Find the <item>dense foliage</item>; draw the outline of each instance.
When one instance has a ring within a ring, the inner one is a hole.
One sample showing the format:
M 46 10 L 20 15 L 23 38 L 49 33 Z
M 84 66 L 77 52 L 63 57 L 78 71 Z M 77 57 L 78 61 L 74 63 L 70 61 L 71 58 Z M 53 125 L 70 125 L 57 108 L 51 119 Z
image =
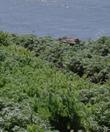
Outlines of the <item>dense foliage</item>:
M 102 37 L 95 41 L 91 41 L 93 40 L 83 42 L 81 41 L 80 43 L 73 46 L 71 46 L 66 43 L 62 43 L 50 37 L 37 37 L 33 35 L 28 35 L 18 36 L 14 34 L 14 35 L 11 36 L 11 42 L 15 43 L 16 45 L 20 45 L 24 47 L 33 52 L 34 52 L 35 56 L 39 57 L 46 60 L 59 68 L 66 69 L 64 70 L 69 71 L 75 73 L 81 77 L 87 78 L 89 80 L 94 83 L 105 83 L 105 82 L 110 80 L 110 37 Z M 9 39 L 9 43 L 10 45 L 10 41 Z M 5 39 L 4 43 L 6 41 Z
M 81 41 L 78 45 L 71 46 L 67 43 L 62 43 L 57 40 L 50 37 L 39 37 L 32 35 L 19 35 L 0 32 L 0 131 L 7 132 L 53 132 L 57 131 L 64 132 L 69 132 L 73 130 L 76 132 L 110 132 L 110 68 L 110 37 L 102 37 L 95 41 L 90 40 L 88 41 Z

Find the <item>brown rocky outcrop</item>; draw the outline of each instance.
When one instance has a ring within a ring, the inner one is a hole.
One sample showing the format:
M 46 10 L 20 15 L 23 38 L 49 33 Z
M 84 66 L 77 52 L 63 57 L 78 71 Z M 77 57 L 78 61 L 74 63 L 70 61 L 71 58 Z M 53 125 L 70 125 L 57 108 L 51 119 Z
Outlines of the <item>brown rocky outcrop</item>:
M 72 46 L 76 44 L 79 44 L 80 42 L 81 41 L 77 38 L 73 37 L 69 37 L 65 36 L 65 37 L 58 38 L 58 42 L 59 41 L 63 43 L 66 43 Z

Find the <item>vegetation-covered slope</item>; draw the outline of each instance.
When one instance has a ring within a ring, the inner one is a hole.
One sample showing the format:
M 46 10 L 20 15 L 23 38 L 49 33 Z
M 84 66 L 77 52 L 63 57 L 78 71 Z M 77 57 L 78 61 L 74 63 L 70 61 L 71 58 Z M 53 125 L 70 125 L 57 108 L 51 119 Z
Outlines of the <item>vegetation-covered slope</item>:
M 41 38 L 31 35 L 17 36 L 19 35 L 5 33 L 1 32 L 0 35 L 0 130 L 4 132 L 36 132 L 53 131 L 57 130 L 63 132 L 67 132 L 73 130 L 76 132 L 80 131 L 87 132 L 110 132 L 110 85 L 109 81 L 110 75 L 110 37 L 103 37 L 96 41 L 90 41 L 82 42 L 78 45 L 73 46 L 73 47 L 66 44 L 61 43 L 56 40 L 49 37 L 45 37 Z
M 105 83 L 105 82 L 110 80 L 110 37 L 102 37 L 99 39 L 95 41 L 91 41 L 93 40 L 83 42 L 81 41 L 80 43 L 73 46 L 70 46 L 70 45 L 66 43 L 62 43 L 50 37 L 37 37 L 33 35 L 26 35 L 22 36 L 12 35 L 11 40 L 12 42 L 22 46 L 26 48 L 35 53 L 35 56 L 39 56 L 41 58 L 46 60 L 56 66 L 60 68 L 62 68 L 68 71 L 78 74 L 80 77 L 89 78 L 87 79 L 94 83 Z

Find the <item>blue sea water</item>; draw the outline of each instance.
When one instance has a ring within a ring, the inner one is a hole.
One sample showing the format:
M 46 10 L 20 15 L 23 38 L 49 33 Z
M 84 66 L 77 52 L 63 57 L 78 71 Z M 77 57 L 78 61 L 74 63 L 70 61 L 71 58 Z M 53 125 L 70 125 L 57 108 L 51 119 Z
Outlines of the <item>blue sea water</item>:
M 0 0 L 0 30 L 17 33 L 33 33 L 41 36 L 44 35 L 49 35 L 57 37 L 60 36 L 66 36 L 64 35 L 71 36 L 76 36 L 82 39 L 85 39 L 96 38 L 103 35 L 110 35 L 110 0 L 58 0 Z

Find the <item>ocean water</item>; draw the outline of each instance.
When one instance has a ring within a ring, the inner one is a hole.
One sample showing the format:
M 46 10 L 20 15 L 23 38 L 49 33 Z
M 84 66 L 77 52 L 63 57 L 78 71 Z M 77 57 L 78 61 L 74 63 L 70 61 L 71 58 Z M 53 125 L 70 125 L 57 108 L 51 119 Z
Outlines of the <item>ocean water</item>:
M 56 37 L 68 35 L 66 36 L 76 36 L 82 39 L 87 39 L 96 38 L 103 35 L 110 35 L 110 0 L 58 0 L 0 0 L 0 30 L 5 31 L 16 33 L 31 33 L 42 36 L 46 35 L 50 35 Z

